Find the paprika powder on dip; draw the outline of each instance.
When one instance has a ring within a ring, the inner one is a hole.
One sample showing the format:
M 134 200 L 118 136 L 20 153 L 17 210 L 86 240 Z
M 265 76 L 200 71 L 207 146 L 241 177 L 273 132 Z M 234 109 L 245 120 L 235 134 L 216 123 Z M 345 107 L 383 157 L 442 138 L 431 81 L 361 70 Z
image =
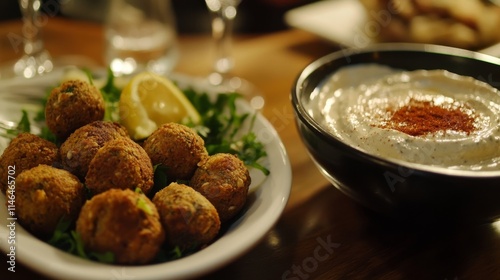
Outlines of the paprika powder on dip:
M 498 90 L 481 81 L 442 70 L 425 70 L 405 71 L 376 64 L 361 64 L 353 66 L 346 66 L 334 73 L 311 98 L 308 109 L 316 120 L 325 125 L 332 134 L 353 146 L 377 156 L 421 164 L 432 165 L 461 170 L 500 170 L 500 94 Z

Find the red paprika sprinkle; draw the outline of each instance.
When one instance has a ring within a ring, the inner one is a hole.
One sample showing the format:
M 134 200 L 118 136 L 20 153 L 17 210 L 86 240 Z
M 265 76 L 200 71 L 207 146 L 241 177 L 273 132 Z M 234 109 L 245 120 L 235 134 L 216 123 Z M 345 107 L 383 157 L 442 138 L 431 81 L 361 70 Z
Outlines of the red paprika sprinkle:
M 397 130 L 412 136 L 420 136 L 437 132 L 450 130 L 460 132 L 470 133 L 475 130 L 474 121 L 474 117 L 461 110 L 464 106 L 457 108 L 447 108 L 435 105 L 429 101 L 422 101 L 411 99 L 408 104 L 400 108 L 393 112 L 389 109 L 388 110 L 392 115 L 385 125 L 379 127 Z

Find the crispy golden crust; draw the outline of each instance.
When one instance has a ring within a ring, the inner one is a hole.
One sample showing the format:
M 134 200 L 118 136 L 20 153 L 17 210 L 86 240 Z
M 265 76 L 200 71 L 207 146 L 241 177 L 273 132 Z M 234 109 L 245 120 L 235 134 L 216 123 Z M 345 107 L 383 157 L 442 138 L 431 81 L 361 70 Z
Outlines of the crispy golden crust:
M 142 147 L 128 138 L 122 137 L 107 142 L 102 148 L 98 150 L 94 157 L 91 161 L 89 167 L 85 180 L 86 185 L 93 194 L 97 194 L 113 188 L 122 189 L 131 189 L 140 188 L 145 194 L 149 193 L 153 185 L 153 167 L 150 159 Z
M 46 237 L 52 234 L 61 218 L 65 217 L 71 220 L 75 220 L 78 216 L 80 210 L 85 200 L 85 196 L 83 184 L 79 181 L 77 177 L 65 170 L 42 164 L 28 170 L 24 171 L 17 176 L 15 194 L 16 214 L 20 223 L 31 232 L 37 236 Z
M 218 214 L 215 208 L 207 199 L 190 187 L 182 184 L 173 183 L 157 192 L 152 200 L 159 212 L 161 221 L 166 233 L 166 242 L 172 246 L 178 246 L 185 249 L 193 249 L 211 242 L 217 235 L 220 229 L 220 222 Z
M 144 148 L 151 159 L 154 165 L 158 164 L 162 164 L 167 167 L 166 173 L 170 181 L 173 181 L 178 179 L 185 180 L 189 179 L 193 175 L 199 161 L 208 156 L 208 154 L 205 148 L 203 139 L 193 130 L 186 126 L 175 123 L 166 123 L 160 127 L 148 137 L 144 143 Z
M 4 151 L 0 158 L 0 188 L 3 193 L 5 193 L 7 189 L 9 166 L 14 167 L 14 176 L 21 173 L 23 171 L 32 168 L 41 164 L 51 165 L 59 161 L 58 149 L 55 144 L 30 133 L 23 133 L 15 137 Z
M 103 121 L 96 121 L 79 128 L 71 134 L 61 146 L 59 150 L 62 164 L 65 169 L 76 175 L 83 180 L 87 173 L 90 162 L 101 147 L 107 142 L 120 137 L 129 137 L 125 128 L 118 123 Z
M 248 170 L 242 161 L 235 155 L 220 153 L 211 156 L 200 162 L 199 166 L 192 178 L 190 182 L 191 187 L 203 195 L 214 205 L 218 212 L 222 222 L 227 221 L 236 215 L 243 207 L 247 198 L 249 186 L 251 182 L 251 178 Z
M 95 86 L 83 81 L 71 80 L 61 84 L 59 87 L 54 88 L 48 98 L 45 110 L 46 123 L 48 128 L 60 139 L 65 139 L 75 130 L 91 122 L 104 119 L 105 105 L 104 100 L 99 90 Z
M 115 257 L 115 262 L 119 264 L 143 264 L 151 262 L 155 257 L 163 243 L 165 237 L 164 232 L 159 219 L 159 214 L 155 206 L 146 196 L 127 189 L 126 190 L 112 189 L 95 196 L 84 204 L 76 224 L 76 230 L 81 236 L 83 242 L 86 249 L 93 252 L 112 252 Z

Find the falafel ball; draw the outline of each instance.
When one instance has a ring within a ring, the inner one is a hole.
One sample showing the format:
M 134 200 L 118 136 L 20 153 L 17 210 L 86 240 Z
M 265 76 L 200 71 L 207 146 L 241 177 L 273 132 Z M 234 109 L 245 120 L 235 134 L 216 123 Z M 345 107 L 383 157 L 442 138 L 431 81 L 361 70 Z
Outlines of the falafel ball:
M 91 122 L 103 119 L 105 111 L 105 103 L 102 95 L 97 87 L 81 80 L 68 80 L 52 90 L 48 98 L 45 109 L 46 124 L 50 131 L 54 133 L 58 139 L 64 140 L 75 130 Z
M 190 186 L 202 194 L 214 205 L 218 212 L 222 222 L 227 221 L 236 215 L 243 207 L 246 201 L 251 180 L 248 169 L 243 162 L 235 155 L 224 153 L 219 153 L 211 156 L 202 161 L 198 167 L 190 182 Z
M 166 233 L 166 242 L 171 246 L 178 246 L 183 249 L 194 249 L 211 242 L 217 235 L 220 229 L 221 223 L 217 212 L 214 206 L 202 195 L 187 185 L 175 183 L 171 184 L 157 192 L 153 198 L 153 202 L 159 211 L 161 222 Z
M 84 204 L 76 223 L 76 231 L 81 237 L 86 250 L 99 253 L 112 252 L 115 258 L 114 261 L 118 264 L 143 264 L 151 262 L 157 254 L 164 241 L 165 234 L 160 222 L 159 214 L 154 204 L 143 194 L 138 193 L 128 189 L 123 190 L 119 189 L 112 189 L 95 196 Z
M 186 180 L 190 179 L 196 169 L 199 162 L 208 155 L 203 139 L 192 129 L 184 125 L 176 123 L 166 123 L 161 126 L 150 135 L 145 141 L 143 146 L 152 161 L 154 165 L 159 164 L 163 164 L 166 168 L 166 174 L 170 181 L 181 180 Z
M 75 130 L 62 144 L 59 150 L 62 164 L 65 169 L 78 176 L 82 180 L 84 179 L 87 173 L 90 162 L 101 147 L 107 142 L 120 137 L 128 137 L 128 133 L 124 127 L 118 123 L 105 121 L 94 121 Z
M 94 157 L 90 162 L 85 181 L 87 187 L 93 194 L 97 194 L 113 188 L 124 189 L 133 189 L 139 188 L 147 195 L 152 188 L 154 183 L 153 179 L 154 175 L 153 166 L 149 157 L 141 146 L 128 138 L 121 137 L 107 142 L 102 148 L 98 150 Z
M 77 218 L 81 208 L 85 200 L 85 193 L 83 184 L 79 181 L 77 177 L 65 170 L 42 164 L 31 169 L 21 172 L 16 179 L 16 214 L 21 224 L 34 234 L 41 237 L 48 237 L 53 233 L 57 225 L 62 218 L 68 219 L 73 221 Z
M 4 194 L 7 190 L 7 186 L 9 171 L 12 168 L 11 173 L 15 172 L 14 176 L 21 173 L 23 171 L 37 166 L 40 164 L 52 165 L 59 161 L 58 147 L 55 144 L 31 133 L 21 133 L 11 141 L 0 157 L 0 189 Z

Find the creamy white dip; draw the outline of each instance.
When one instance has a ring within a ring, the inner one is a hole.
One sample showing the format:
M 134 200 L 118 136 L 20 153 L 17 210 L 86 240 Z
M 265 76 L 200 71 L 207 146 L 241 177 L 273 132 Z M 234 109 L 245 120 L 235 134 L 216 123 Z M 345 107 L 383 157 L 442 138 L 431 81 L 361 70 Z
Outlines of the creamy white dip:
M 344 142 L 379 157 L 395 159 L 415 163 L 465 170 L 500 170 L 500 92 L 487 84 L 475 79 L 458 75 L 442 70 L 420 70 L 408 72 L 375 64 L 366 64 L 342 68 L 333 74 L 311 97 L 307 110 L 312 117 Z M 426 101 L 443 108 L 458 108 L 473 119 L 474 130 L 468 132 L 449 129 L 423 135 L 413 136 L 394 129 L 384 128 L 391 113 L 390 109 L 396 109 L 408 105 L 411 100 Z

